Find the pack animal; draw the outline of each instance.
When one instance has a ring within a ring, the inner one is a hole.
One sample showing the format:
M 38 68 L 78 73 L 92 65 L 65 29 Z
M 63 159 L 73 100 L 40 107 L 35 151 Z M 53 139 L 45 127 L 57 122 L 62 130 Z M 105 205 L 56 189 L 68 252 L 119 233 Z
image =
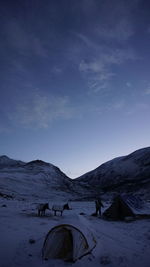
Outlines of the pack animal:
M 69 210 L 70 208 L 69 209 L 69 204 L 67 203 L 63 205 L 53 205 L 52 208 L 53 212 L 54 210 L 54 214 L 56 217 L 56 213 L 59 212 L 60 212 L 61 215 L 61 217 L 64 210 Z
M 43 203 L 45 204 L 40 204 L 37 206 L 38 212 L 38 216 L 44 216 L 45 214 L 46 209 L 49 209 L 49 207 L 48 203 Z

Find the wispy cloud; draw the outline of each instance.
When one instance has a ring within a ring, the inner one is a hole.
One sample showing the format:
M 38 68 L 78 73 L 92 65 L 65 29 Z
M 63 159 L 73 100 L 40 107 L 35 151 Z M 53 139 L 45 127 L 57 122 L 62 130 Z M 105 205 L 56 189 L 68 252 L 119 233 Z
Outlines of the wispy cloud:
M 128 60 L 133 60 L 137 59 L 136 55 L 132 49 L 118 49 L 120 48 L 113 49 L 109 47 L 102 47 L 102 45 L 99 49 L 97 58 L 95 55 L 91 56 L 88 60 L 84 60 L 82 59 L 79 64 L 79 70 L 84 76 L 87 81 L 89 88 L 92 92 L 96 92 L 96 93 L 103 89 L 107 88 L 109 86 L 109 82 L 117 75 L 111 70 L 114 65 L 118 66 L 122 64 Z M 87 37 L 83 38 L 83 34 L 81 40 L 84 41 L 86 45 L 92 47 L 93 45 L 93 51 L 95 46 Z
M 13 124 L 23 126 L 21 127 L 30 128 L 46 128 L 50 126 L 52 122 L 56 120 L 69 119 L 73 116 L 73 110 L 70 105 L 69 98 L 66 96 L 59 97 L 55 96 L 45 95 L 39 93 L 35 93 L 37 94 L 32 95 L 27 99 L 14 107 L 8 115 L 9 119 Z
M 102 69 L 104 70 L 98 73 L 94 73 L 94 72 L 88 77 L 88 81 L 89 93 L 93 93 L 91 92 L 97 93 L 101 91 L 107 91 L 109 86 L 109 83 L 113 76 L 115 76 L 115 74 L 114 73 L 110 73 L 109 70 L 105 69 Z
M 63 70 L 61 67 L 55 66 L 52 68 L 52 73 L 58 75 L 56 74 L 60 74 L 64 71 Z
M 126 112 L 127 115 L 133 115 L 138 113 L 136 112 L 144 112 L 145 114 L 148 113 L 149 115 L 150 108 L 149 104 L 148 104 L 144 102 L 140 102 L 138 103 L 134 103 L 136 104 L 132 105 L 132 107 L 130 106 Z
M 79 71 L 84 75 L 90 90 L 94 89 L 93 92 L 98 92 L 102 89 L 107 88 L 112 80 L 117 76 L 116 67 L 124 63 L 129 60 L 135 61 L 138 58 L 135 51 L 129 42 L 131 37 L 135 34 L 134 21 L 133 19 L 134 15 L 134 11 L 138 5 L 139 0 L 127 1 L 122 0 L 102 1 L 89 1 L 89 5 L 86 5 L 88 1 L 82 1 L 82 6 L 84 7 L 85 13 L 84 13 L 87 24 L 87 29 L 80 31 L 76 32 L 76 36 L 78 40 L 81 44 L 82 50 L 82 59 L 81 56 L 81 51 L 80 54 Z M 89 14 L 92 14 L 92 23 L 89 19 Z
M 150 84 L 144 92 L 145 95 L 150 95 Z
M 103 71 L 104 67 L 104 66 L 103 62 L 97 61 L 90 62 L 86 62 L 83 60 L 82 60 L 79 65 L 79 70 L 82 72 L 91 72 L 98 73 Z
M 118 111 L 119 110 L 123 109 L 125 106 L 125 101 L 124 100 L 120 100 L 120 101 L 114 103 L 112 106 L 113 109 Z
M 123 99 L 119 99 L 116 101 L 112 101 L 111 103 L 107 103 L 107 104 L 104 108 L 103 112 L 116 112 L 120 111 L 121 112 L 126 108 L 127 104 L 125 100 Z
M 88 47 L 97 51 L 98 50 L 100 49 L 100 46 L 92 40 L 90 39 L 86 36 L 84 36 L 86 35 L 81 33 L 77 33 L 75 34 L 77 38 L 81 40 L 86 46 L 87 47 Z
M 126 86 L 130 88 L 131 86 L 132 88 L 132 86 L 131 82 L 126 82 Z
M 134 33 L 131 23 L 125 18 L 124 18 L 119 21 L 115 23 L 115 25 L 113 25 L 113 24 L 104 26 L 97 28 L 97 32 L 99 36 L 100 37 L 107 40 L 111 39 L 120 42 L 127 41 Z

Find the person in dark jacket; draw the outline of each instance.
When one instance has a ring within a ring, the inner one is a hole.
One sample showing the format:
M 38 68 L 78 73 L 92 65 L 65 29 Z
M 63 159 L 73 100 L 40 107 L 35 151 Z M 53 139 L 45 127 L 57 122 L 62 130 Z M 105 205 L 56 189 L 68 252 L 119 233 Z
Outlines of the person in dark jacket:
M 101 207 L 104 207 L 102 202 L 101 199 L 102 198 L 97 198 L 95 201 L 96 212 L 96 216 L 100 215 L 101 217 Z

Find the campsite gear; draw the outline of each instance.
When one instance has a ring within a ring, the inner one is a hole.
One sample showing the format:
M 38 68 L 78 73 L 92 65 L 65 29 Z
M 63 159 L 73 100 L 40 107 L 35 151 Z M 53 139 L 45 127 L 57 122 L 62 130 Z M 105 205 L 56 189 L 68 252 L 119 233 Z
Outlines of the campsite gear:
M 72 217 L 70 223 L 71 221 L 71 224 L 65 223 L 58 225 L 57 225 L 50 230 L 47 235 L 44 243 L 42 253 L 43 259 L 61 259 L 65 261 L 72 261 L 74 262 L 92 251 L 96 245 L 96 242 L 92 233 L 87 227 L 86 224 L 81 223 L 81 219 Z
M 126 216 L 127 217 L 133 217 L 135 216 L 132 210 L 129 206 L 120 195 L 116 197 L 115 197 L 111 206 L 106 210 L 105 211 L 103 214 L 104 217 L 109 219 L 116 220 L 124 220 Z
M 103 207 L 103 206 L 102 202 L 100 198 L 97 198 L 95 201 L 96 210 L 96 214 L 95 214 L 97 217 L 98 213 L 101 217 L 101 207 Z

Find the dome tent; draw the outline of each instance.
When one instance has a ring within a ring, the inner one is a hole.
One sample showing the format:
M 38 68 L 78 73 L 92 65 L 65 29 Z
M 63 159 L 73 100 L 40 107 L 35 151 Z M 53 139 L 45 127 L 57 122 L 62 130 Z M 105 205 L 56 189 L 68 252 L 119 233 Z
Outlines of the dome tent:
M 63 220 L 61 224 L 57 225 L 50 230 L 47 235 L 44 242 L 42 253 L 43 259 L 61 259 L 67 261 L 72 261 L 74 262 L 87 254 L 91 252 L 96 245 L 96 242 L 92 233 L 88 227 L 87 226 L 86 221 L 84 224 L 82 219 L 83 218 L 77 217 L 72 217 L 71 220 L 64 221 Z

